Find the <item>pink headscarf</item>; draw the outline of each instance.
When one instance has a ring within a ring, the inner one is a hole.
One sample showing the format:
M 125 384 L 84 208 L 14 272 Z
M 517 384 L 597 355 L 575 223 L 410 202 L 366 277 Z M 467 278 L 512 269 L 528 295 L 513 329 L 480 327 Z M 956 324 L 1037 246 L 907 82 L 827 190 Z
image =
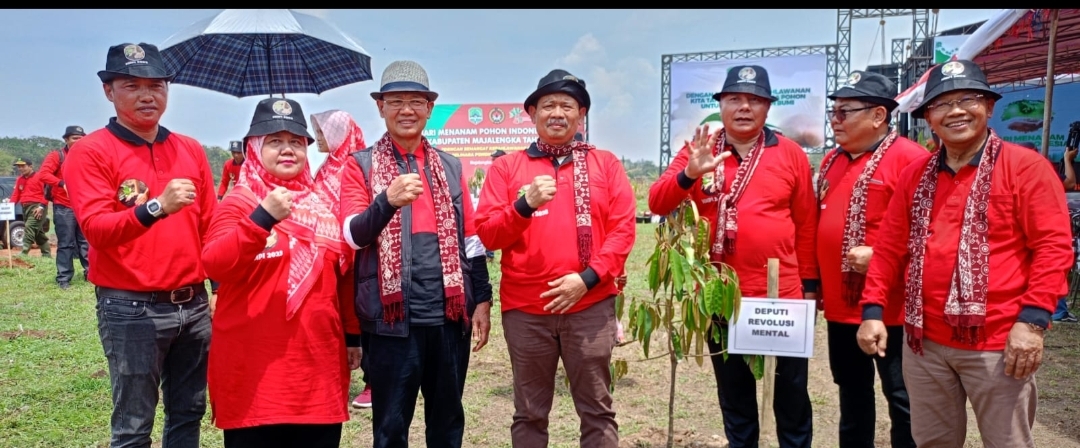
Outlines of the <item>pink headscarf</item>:
M 331 110 L 310 115 L 312 127 L 325 138 L 329 151 L 327 159 L 320 167 L 314 178 L 316 189 L 320 196 L 331 205 L 331 211 L 336 215 L 340 215 L 340 204 L 341 174 L 351 154 L 362 149 L 366 148 L 361 128 L 357 125 L 349 113 L 339 110 Z

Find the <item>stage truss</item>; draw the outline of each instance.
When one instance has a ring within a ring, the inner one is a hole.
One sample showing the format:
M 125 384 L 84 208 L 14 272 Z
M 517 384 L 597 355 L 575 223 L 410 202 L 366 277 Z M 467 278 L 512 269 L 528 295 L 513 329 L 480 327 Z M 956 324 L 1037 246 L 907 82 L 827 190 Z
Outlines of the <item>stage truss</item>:
M 785 56 L 819 54 L 827 54 L 826 81 L 827 95 L 831 95 L 850 76 L 851 24 L 854 19 L 883 19 L 887 17 L 912 16 L 912 37 L 892 40 L 892 62 L 903 63 L 898 94 L 911 85 L 928 69 L 933 59 L 933 47 L 928 44 L 930 39 L 930 9 L 838 9 L 837 24 L 837 39 L 835 45 L 800 46 L 696 53 L 662 55 L 662 69 L 660 173 L 665 170 L 672 158 L 669 117 L 670 109 L 670 68 L 672 63 L 684 62 L 776 57 Z M 825 126 L 826 148 L 833 147 L 833 133 L 827 121 Z M 902 130 L 906 132 L 907 120 L 902 120 Z M 832 108 L 832 101 L 826 99 L 826 108 Z

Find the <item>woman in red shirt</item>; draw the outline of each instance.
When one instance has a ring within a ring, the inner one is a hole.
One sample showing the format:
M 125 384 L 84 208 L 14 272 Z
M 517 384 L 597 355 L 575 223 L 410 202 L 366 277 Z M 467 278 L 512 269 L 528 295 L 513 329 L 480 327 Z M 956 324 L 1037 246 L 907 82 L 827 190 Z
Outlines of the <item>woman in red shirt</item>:
M 207 275 L 221 282 L 209 355 L 208 380 L 210 400 L 216 426 L 224 430 L 225 447 L 339 447 L 342 423 L 349 419 L 347 405 L 350 371 L 359 366 L 359 325 L 352 308 L 349 281 L 343 281 L 351 252 L 346 248 L 325 183 L 316 183 L 307 165 L 307 147 L 313 142 L 298 102 L 271 98 L 260 102 L 245 140 L 248 162 L 242 166 L 240 178 L 232 193 L 217 206 L 202 254 Z M 328 157 L 327 163 L 340 163 L 341 152 Z

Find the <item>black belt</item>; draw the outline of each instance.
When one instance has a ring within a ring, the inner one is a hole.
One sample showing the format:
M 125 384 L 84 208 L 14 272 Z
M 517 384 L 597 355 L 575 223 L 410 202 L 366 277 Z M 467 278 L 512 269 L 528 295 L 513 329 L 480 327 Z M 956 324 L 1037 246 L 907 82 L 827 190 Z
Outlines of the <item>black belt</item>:
M 105 296 L 116 299 L 138 301 L 154 303 L 163 303 L 180 304 L 188 302 L 197 296 L 206 294 L 205 283 L 199 283 L 186 286 L 174 290 L 166 291 L 134 291 L 117 289 L 105 287 L 96 287 L 96 291 L 99 296 Z

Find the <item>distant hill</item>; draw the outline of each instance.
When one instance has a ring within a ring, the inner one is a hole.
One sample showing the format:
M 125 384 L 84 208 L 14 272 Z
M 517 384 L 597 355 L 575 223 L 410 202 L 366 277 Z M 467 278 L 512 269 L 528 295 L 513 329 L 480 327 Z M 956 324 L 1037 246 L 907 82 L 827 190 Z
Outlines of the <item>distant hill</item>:
M 35 167 L 39 167 L 47 154 L 54 149 L 62 148 L 64 144 L 63 140 L 47 137 L 36 136 L 28 138 L 8 137 L 0 137 L 0 171 L 6 175 L 16 175 L 12 165 L 16 158 L 26 158 L 33 162 Z M 211 166 L 215 181 L 215 188 L 220 180 L 223 164 L 231 157 L 229 152 L 218 146 L 204 146 L 203 147 Z

